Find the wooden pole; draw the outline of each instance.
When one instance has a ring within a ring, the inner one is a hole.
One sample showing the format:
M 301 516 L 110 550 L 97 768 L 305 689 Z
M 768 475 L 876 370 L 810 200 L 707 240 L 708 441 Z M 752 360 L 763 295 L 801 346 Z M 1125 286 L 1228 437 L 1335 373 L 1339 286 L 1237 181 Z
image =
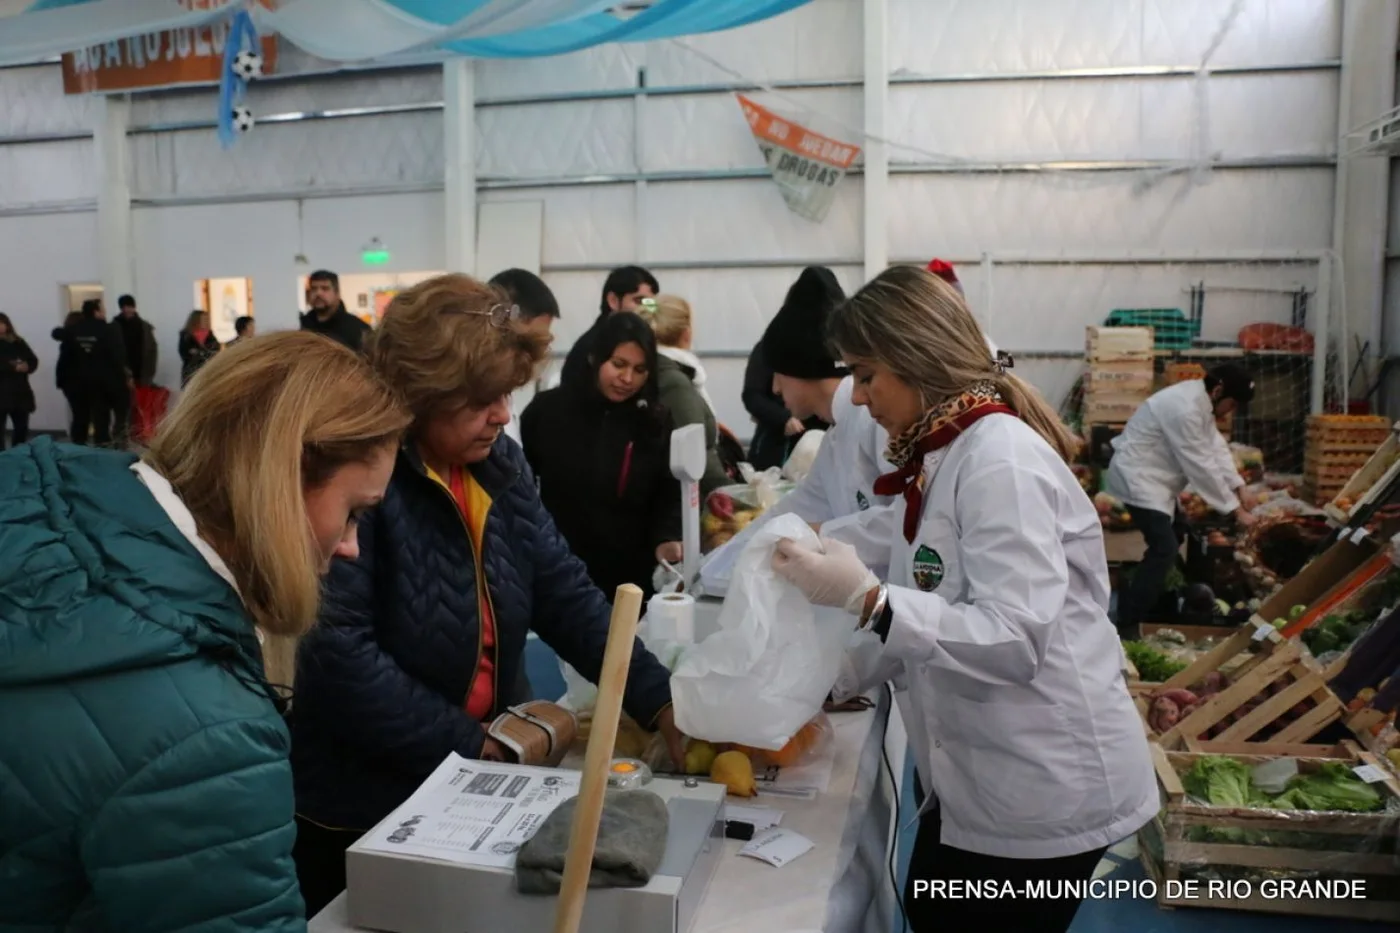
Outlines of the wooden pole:
M 642 602 L 642 591 L 632 583 L 617 587 L 598 687 L 598 692 L 565 863 L 554 926 L 554 933 L 578 933 L 587 891 L 622 704 Z

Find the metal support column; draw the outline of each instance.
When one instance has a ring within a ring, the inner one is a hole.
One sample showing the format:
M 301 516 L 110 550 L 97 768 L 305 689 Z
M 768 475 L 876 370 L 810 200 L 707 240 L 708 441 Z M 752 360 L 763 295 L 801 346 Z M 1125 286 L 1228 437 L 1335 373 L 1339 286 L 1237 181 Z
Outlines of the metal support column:
M 99 270 L 109 313 L 115 314 L 116 299 L 121 295 L 135 292 L 135 265 L 131 224 L 131 195 L 127 133 L 130 113 L 129 101 L 123 96 L 109 95 L 96 98 L 94 102 L 94 144 L 98 182 L 97 214 Z
M 881 273 L 889 264 L 887 209 L 888 203 L 889 154 L 886 139 L 889 72 L 887 48 L 887 0 L 864 0 L 864 132 L 863 204 L 864 226 L 864 273 L 867 280 Z
M 470 274 L 476 273 L 476 222 L 477 216 L 474 60 L 458 57 L 443 63 L 444 104 L 443 109 L 444 155 L 445 270 Z

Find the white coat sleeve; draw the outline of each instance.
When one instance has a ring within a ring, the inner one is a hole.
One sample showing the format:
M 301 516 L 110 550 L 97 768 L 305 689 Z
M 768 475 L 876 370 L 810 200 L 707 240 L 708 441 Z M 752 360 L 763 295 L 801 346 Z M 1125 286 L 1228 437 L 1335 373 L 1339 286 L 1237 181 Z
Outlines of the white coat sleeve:
M 1190 410 L 1174 417 L 1164 417 L 1160 419 L 1161 426 L 1178 464 L 1189 483 L 1213 510 L 1226 514 L 1233 513 L 1241 506 L 1233 491 L 1241 484 L 1233 482 L 1239 478 L 1226 444 L 1208 411 Z M 1228 471 L 1222 463 L 1220 445 L 1230 463 Z
M 1246 485 L 1244 478 L 1241 476 L 1228 443 L 1218 429 L 1212 432 L 1213 443 L 1227 484 L 1233 492 Z
M 883 579 L 888 576 L 892 537 L 897 519 L 903 514 L 904 500 L 898 498 L 895 503 L 873 506 L 868 509 L 822 522 L 820 535 L 852 545 L 860 558 L 875 575 Z
M 1069 573 L 1057 516 L 1059 488 L 1049 475 L 1033 468 L 1005 462 L 972 472 L 958 487 L 955 509 L 958 527 L 957 566 L 951 570 L 966 584 L 967 602 L 951 602 L 940 595 L 898 586 L 888 588 L 893 617 L 885 640 L 885 654 L 912 664 L 925 664 L 953 671 L 968 678 L 995 685 L 1025 685 L 1034 679 L 1041 667 L 1068 593 Z

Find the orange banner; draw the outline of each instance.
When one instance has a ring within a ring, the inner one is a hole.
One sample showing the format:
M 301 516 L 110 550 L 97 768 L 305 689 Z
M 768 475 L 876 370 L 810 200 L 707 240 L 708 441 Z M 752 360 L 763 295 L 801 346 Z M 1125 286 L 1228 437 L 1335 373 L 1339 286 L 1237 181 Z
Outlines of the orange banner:
M 834 201 L 836 188 L 861 152 L 859 147 L 814 132 L 763 107 L 744 95 L 736 95 L 757 144 L 785 202 L 792 211 L 812 221 L 822 222 Z
M 65 54 L 61 57 L 64 91 L 68 95 L 216 82 L 220 81 L 229 23 L 225 20 L 200 27 L 164 31 L 115 41 Z M 267 36 L 260 40 L 264 74 L 272 73 L 275 68 L 277 46 L 275 37 Z M 194 9 L 209 8 L 209 0 L 186 0 L 184 6 Z M 275 0 L 260 0 L 261 5 L 271 8 Z
M 781 117 L 741 94 L 738 98 L 755 136 L 796 154 L 827 163 L 843 170 L 849 169 L 861 151 L 859 147 L 853 146 L 816 133 Z

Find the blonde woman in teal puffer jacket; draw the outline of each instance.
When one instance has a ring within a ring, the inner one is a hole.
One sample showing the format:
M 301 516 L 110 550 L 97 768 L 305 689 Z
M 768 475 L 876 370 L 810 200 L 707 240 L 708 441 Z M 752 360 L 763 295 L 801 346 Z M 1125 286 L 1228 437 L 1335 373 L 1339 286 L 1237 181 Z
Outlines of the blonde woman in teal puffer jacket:
M 145 457 L 54 443 L 46 437 L 0 456 L 0 792 L 0 931 L 305 931 L 306 920 L 291 855 L 295 835 L 288 732 L 279 713 L 296 640 L 317 618 L 320 578 L 334 557 L 355 556 L 357 516 L 382 496 L 407 416 L 392 392 L 354 352 L 313 334 L 293 332 L 249 341 L 209 362 L 166 421 Z

